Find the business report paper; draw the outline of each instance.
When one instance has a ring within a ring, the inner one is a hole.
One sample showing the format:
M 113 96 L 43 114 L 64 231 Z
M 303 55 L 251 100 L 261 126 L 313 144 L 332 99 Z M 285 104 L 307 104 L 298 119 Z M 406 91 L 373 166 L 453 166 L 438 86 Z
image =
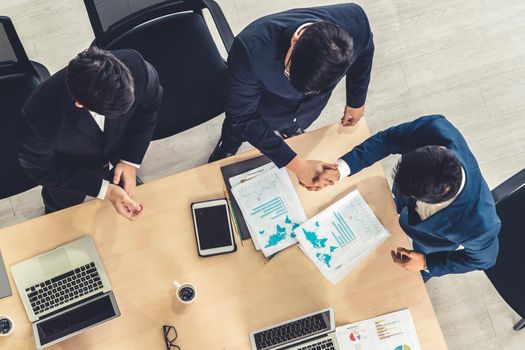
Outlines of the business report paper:
M 302 223 L 306 220 L 306 216 L 287 172 L 285 168 L 270 167 L 268 170 L 247 181 L 240 182 L 231 189 L 240 208 L 255 245 L 260 248 L 264 256 L 268 257 L 283 249 L 297 242 L 294 231 Z
M 298 227 L 295 232 L 301 248 L 320 271 L 331 283 L 336 284 L 345 276 L 364 258 L 388 238 L 389 234 L 374 214 L 358 191 L 356 190 L 347 195 Z

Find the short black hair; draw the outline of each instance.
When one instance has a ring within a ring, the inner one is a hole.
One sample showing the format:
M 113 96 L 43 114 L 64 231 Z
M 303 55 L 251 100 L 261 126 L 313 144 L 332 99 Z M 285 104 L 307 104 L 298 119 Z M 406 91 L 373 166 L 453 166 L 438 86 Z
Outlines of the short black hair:
M 290 59 L 290 80 L 293 86 L 299 91 L 306 94 L 320 91 L 327 88 L 333 84 L 345 74 L 351 65 L 353 60 L 353 39 L 344 29 L 335 24 L 327 22 L 317 22 L 306 27 L 294 46 Z
M 66 69 L 66 85 L 69 92 L 73 98 L 82 104 L 85 108 L 105 116 L 118 116 L 128 112 L 131 108 L 135 100 L 134 91 L 134 80 L 128 67 L 110 52 L 96 47 L 91 47 L 86 50 L 78 54 L 74 59 L 70 61 Z
M 432 145 L 422 147 L 402 155 L 401 159 L 396 166 L 394 170 L 394 183 L 397 188 L 397 192 L 402 195 L 414 198 L 419 201 L 431 204 L 440 203 L 451 199 L 457 194 L 461 186 L 462 178 L 462 172 L 461 163 L 453 151 L 441 146 Z

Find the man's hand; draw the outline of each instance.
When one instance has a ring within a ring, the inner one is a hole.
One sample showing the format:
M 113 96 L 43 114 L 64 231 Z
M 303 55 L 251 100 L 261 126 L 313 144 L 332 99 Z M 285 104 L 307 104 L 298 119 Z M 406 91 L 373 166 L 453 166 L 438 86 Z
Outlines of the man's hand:
M 143 211 L 143 206 L 137 203 L 129 197 L 125 190 L 119 186 L 113 184 L 109 184 L 108 189 L 106 195 L 106 199 L 110 200 L 117 212 L 129 220 L 133 221 L 141 215 Z
M 124 191 L 132 198 L 134 198 L 136 187 L 136 168 L 126 163 L 120 162 L 115 166 L 114 173 L 113 184 L 118 186 L 122 180 Z
M 300 184 L 310 190 L 319 190 L 329 185 L 333 185 L 334 182 L 328 179 L 319 180 L 319 177 L 324 171 L 330 169 L 337 170 L 337 165 L 315 160 L 304 160 L 297 156 L 287 165 L 287 168 L 297 176 Z
M 337 169 L 326 169 L 318 176 L 319 182 L 324 183 L 328 182 L 330 184 L 335 184 L 335 182 L 339 181 L 341 176 L 339 169 L 335 168 Z
M 405 249 L 398 246 L 397 251 L 391 251 L 392 258 L 394 263 L 408 271 L 420 271 L 426 269 L 426 255 L 420 252 Z
M 358 108 L 354 108 L 347 106 L 345 108 L 343 116 L 341 120 L 341 123 L 343 127 L 352 126 L 356 125 L 359 120 L 364 116 L 365 108 L 364 104 L 363 106 Z

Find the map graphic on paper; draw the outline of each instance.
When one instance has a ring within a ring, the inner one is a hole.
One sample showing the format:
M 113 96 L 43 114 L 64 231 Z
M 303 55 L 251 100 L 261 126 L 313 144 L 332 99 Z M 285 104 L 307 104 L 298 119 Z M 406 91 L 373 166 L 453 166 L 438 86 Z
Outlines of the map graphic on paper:
M 334 284 L 338 283 L 352 268 L 385 240 L 389 234 L 372 212 L 358 191 L 353 191 L 311 219 L 304 223 L 295 231 L 301 247 L 308 257 L 313 261 L 324 276 Z
M 298 228 L 300 223 L 305 221 L 306 217 L 289 177 L 285 169 L 279 169 L 275 167 L 247 181 L 238 183 L 232 191 L 244 217 L 255 245 L 261 249 L 263 254 L 267 257 L 297 242 L 294 231 Z
M 339 346 L 341 350 L 365 350 L 369 349 L 380 350 L 421 350 L 409 308 L 399 311 L 376 317 L 336 328 L 336 335 Z

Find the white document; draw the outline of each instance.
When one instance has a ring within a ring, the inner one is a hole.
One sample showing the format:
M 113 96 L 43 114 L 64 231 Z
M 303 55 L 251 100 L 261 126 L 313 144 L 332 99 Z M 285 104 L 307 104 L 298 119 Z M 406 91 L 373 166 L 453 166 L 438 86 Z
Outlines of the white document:
M 300 226 L 295 231 L 302 250 L 314 263 L 320 271 L 331 283 L 336 284 L 345 276 L 364 258 L 388 238 L 389 234 L 376 217 L 357 190 L 350 193 Z
M 267 171 L 278 167 L 272 162 L 268 163 L 248 171 L 235 176 L 229 178 L 230 185 L 232 188 L 240 184 L 250 180 L 262 174 Z M 256 239 L 251 235 L 251 231 L 249 230 L 250 235 L 252 238 L 252 242 L 256 250 L 260 251 L 261 249 Z
M 277 166 L 272 162 L 268 163 L 248 171 L 235 176 L 229 178 L 229 182 L 232 188 L 240 184 L 250 180 L 256 177 L 257 176 L 261 175 L 267 171 L 273 169 L 277 169 Z
M 293 231 L 307 219 L 286 169 L 273 167 L 259 175 L 232 188 L 232 192 L 240 208 L 252 238 L 261 249 L 266 258 L 297 242 Z
M 370 319 L 335 328 L 336 332 L 337 341 L 341 350 L 421 350 L 421 349 L 409 308 L 399 311 L 387 314 Z

